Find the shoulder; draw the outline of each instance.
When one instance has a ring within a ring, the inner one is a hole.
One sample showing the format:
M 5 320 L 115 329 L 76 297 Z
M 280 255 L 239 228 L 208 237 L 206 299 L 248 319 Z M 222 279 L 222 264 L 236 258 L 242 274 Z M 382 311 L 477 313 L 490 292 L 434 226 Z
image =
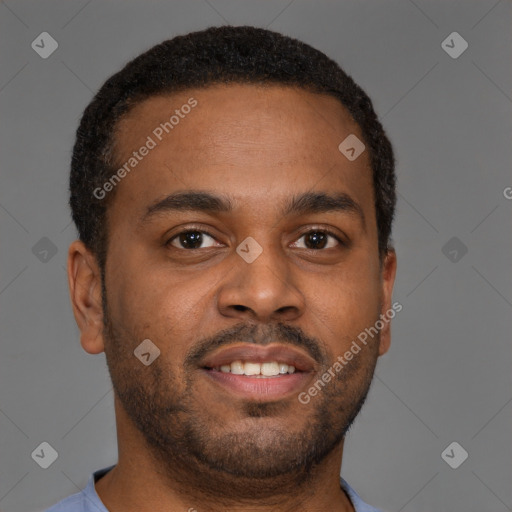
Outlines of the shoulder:
M 95 482 L 115 466 L 110 466 L 110 467 L 102 469 L 93 473 L 90 477 L 86 487 L 81 491 L 66 498 L 44 511 L 46 512 L 108 512 L 96 493 L 95 486 Z
M 340 477 L 340 483 L 341 487 L 345 492 L 351 501 L 353 506 L 354 506 L 355 512 L 381 512 L 380 510 L 371 506 L 364 502 L 358 494 L 350 486 L 344 479 Z
M 49 508 L 44 512 L 89 512 L 90 508 L 86 508 L 86 498 L 84 492 L 82 491 L 66 498 Z

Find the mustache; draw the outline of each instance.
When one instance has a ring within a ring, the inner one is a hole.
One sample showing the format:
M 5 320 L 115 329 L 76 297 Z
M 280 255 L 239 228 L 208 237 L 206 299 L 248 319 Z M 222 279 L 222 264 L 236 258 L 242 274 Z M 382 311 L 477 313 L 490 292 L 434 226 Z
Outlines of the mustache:
M 291 345 L 305 349 L 313 359 L 323 366 L 328 364 L 328 359 L 322 348 L 322 344 L 314 338 L 308 336 L 298 327 L 291 326 L 279 323 L 262 326 L 257 324 L 238 324 L 229 328 L 225 329 L 214 335 L 203 339 L 196 344 L 187 355 L 185 359 L 185 366 L 190 368 L 197 367 L 202 359 L 211 352 L 223 346 L 228 346 L 234 342 L 245 342 L 264 346 L 274 342 Z

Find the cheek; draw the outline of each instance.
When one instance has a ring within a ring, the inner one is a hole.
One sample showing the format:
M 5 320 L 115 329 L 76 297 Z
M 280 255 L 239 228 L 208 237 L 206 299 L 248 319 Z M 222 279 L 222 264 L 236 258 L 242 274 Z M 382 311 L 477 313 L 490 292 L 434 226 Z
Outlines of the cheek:
M 212 277 L 208 271 L 192 279 L 184 273 L 169 269 L 167 265 L 151 264 L 149 258 L 134 259 L 130 261 L 124 260 L 122 264 L 113 269 L 107 283 L 109 309 L 113 320 L 128 335 L 140 341 L 148 338 L 160 348 L 162 355 L 170 362 L 183 360 L 189 347 L 197 338 L 209 298 L 204 293 L 213 287 Z
M 311 311 L 324 327 L 326 339 L 332 339 L 338 346 L 342 338 L 350 341 L 367 327 L 375 322 L 380 312 L 380 282 L 378 268 L 368 262 L 363 262 L 330 273 L 323 278 L 320 284 L 317 277 L 305 287 L 313 292 L 309 296 L 309 302 Z

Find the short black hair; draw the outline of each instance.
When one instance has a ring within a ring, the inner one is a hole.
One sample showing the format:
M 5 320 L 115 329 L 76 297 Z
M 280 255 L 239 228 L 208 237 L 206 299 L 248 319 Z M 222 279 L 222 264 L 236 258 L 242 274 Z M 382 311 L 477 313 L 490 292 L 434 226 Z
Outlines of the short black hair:
M 216 84 L 272 84 L 296 87 L 312 92 L 330 95 L 338 99 L 350 113 L 361 130 L 372 166 L 380 260 L 390 248 L 390 237 L 396 202 L 394 160 L 393 149 L 375 113 L 370 98 L 338 64 L 321 52 L 298 40 L 269 30 L 248 26 L 220 26 L 178 36 L 160 43 L 129 62 L 124 68 L 106 81 L 85 110 L 78 127 L 72 156 L 70 179 L 70 206 L 80 239 L 97 257 L 100 268 L 104 270 L 108 244 L 107 221 L 106 213 L 115 191 L 110 192 L 105 199 L 98 199 L 92 192 L 104 184 L 115 172 L 114 138 L 117 125 L 133 106 L 152 96 L 167 94 L 193 88 L 204 88 Z

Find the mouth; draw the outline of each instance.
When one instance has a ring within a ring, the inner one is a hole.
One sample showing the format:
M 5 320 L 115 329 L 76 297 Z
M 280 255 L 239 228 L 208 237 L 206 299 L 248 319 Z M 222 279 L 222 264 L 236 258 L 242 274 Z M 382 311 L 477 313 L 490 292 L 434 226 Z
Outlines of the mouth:
M 236 375 L 241 375 L 258 377 L 263 378 L 277 377 L 282 375 L 295 373 L 296 369 L 294 365 L 290 365 L 284 362 L 270 361 L 262 362 L 235 360 L 228 364 L 217 366 L 212 368 L 206 367 L 205 368 L 210 370 L 219 371 L 223 373 L 230 373 Z
M 284 345 L 272 345 L 263 347 L 258 345 L 240 344 L 221 349 L 206 357 L 200 364 L 200 368 L 211 381 L 229 393 L 243 398 L 261 401 L 279 400 L 299 392 L 312 377 L 315 369 L 315 361 L 307 354 L 297 348 Z

